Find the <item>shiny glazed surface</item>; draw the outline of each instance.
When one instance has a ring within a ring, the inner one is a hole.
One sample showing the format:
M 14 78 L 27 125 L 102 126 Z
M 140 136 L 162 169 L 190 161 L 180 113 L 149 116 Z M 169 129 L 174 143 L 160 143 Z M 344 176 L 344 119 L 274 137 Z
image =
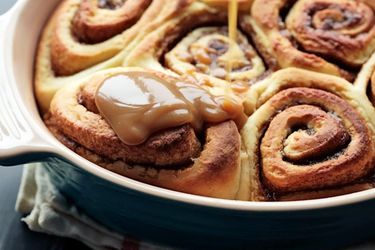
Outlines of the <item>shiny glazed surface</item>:
M 191 124 L 196 132 L 201 132 L 204 123 L 219 123 L 232 118 L 242 117 L 245 121 L 242 105 L 234 100 L 227 97 L 214 96 L 207 91 L 196 84 L 182 79 L 162 79 L 150 73 L 144 72 L 128 72 L 109 77 L 104 80 L 97 89 L 95 97 L 95 102 L 98 109 L 101 114 L 109 123 L 115 132 L 123 142 L 129 145 L 137 145 L 142 143 L 151 136 L 150 135 L 160 130 L 174 128 L 186 124 Z

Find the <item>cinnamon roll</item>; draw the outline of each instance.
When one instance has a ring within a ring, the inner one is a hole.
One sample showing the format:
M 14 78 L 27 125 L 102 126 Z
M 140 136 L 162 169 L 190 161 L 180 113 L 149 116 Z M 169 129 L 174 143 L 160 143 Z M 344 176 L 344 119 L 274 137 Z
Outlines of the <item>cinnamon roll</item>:
M 65 0 L 60 4 L 47 23 L 40 40 L 37 54 L 35 76 L 35 85 L 36 95 L 42 112 L 47 111 L 51 99 L 56 91 L 68 82 L 79 80 L 101 69 L 110 67 L 121 66 L 122 61 L 134 45 L 138 43 L 141 38 L 170 17 L 176 14 L 180 6 L 184 5 L 186 0 L 171 1 L 160 0 Z
M 225 94 L 242 97 L 251 85 L 266 75 L 267 67 L 253 46 L 249 35 L 250 29 L 248 21 L 249 10 L 243 7 L 249 7 L 249 1 L 240 2 L 239 24 L 237 35 L 237 40 L 233 48 L 233 54 L 228 52 L 229 42 L 227 27 L 227 11 L 219 1 L 193 1 L 181 10 L 181 14 L 169 20 L 156 30 L 148 35 L 133 51 L 124 61 L 124 65 L 135 66 L 162 71 L 174 75 L 188 75 L 198 81 L 201 85 L 215 94 Z M 232 71 L 228 72 L 226 65 L 230 59 L 233 63 Z
M 375 112 L 372 106 L 355 87 L 343 79 L 328 75 L 291 68 L 279 71 L 250 90 L 248 97 L 255 101 L 246 103 L 249 110 L 257 108 L 255 112 L 251 115 L 241 133 L 248 156 L 251 188 L 252 192 L 251 198 L 256 200 L 269 199 L 283 200 L 317 198 L 352 192 L 373 187 L 372 183 L 365 179 L 374 173 L 374 161 L 375 138 L 374 130 Z
M 90 78 L 84 81 L 71 84 L 59 91 L 53 99 L 49 113 L 45 117 L 45 123 L 53 134 L 68 147 L 89 160 L 103 167 L 120 174 L 143 182 L 162 187 L 183 192 L 207 196 L 231 199 L 235 199 L 240 186 L 241 165 L 240 136 L 236 124 L 231 120 L 215 123 L 206 124 L 202 134 L 196 131 L 191 124 L 183 124 L 173 128 L 168 128 L 155 132 L 143 143 L 132 145 L 124 143 L 118 134 L 99 110 L 98 103 L 95 98 L 95 94 L 105 79 L 126 73 L 139 72 L 143 74 L 151 74 L 167 81 L 174 81 L 175 78 L 158 72 L 148 71 L 138 68 L 115 68 L 96 73 Z M 180 116 L 183 113 L 180 102 L 178 106 Z M 134 130 L 127 128 L 129 134 Z M 164 120 L 165 116 L 158 121 L 154 123 Z M 209 109 L 210 115 L 212 115 L 212 109 Z
M 372 103 L 375 107 L 375 54 L 373 54 L 369 60 L 364 64 L 354 82 L 355 87 L 359 89 L 365 97 L 367 95 L 368 98 Z
M 340 76 L 350 81 L 354 80 L 354 73 L 361 65 L 367 61 L 375 49 L 375 28 L 374 7 L 371 1 L 333 0 L 300 0 L 296 1 L 280 0 L 267 1 L 266 9 L 262 0 L 255 0 L 251 9 L 251 22 L 254 40 L 266 61 L 278 68 L 295 67 Z

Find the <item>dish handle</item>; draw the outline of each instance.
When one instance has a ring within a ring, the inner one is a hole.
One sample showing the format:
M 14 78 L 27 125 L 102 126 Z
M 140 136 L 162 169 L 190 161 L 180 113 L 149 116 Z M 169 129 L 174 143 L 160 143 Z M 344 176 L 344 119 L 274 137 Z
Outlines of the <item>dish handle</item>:
M 42 159 L 52 154 L 54 150 L 52 144 L 43 139 L 37 131 L 38 126 L 36 126 L 30 115 L 25 110 L 15 87 L 8 79 L 5 63 L 4 34 L 6 31 L 6 27 L 10 19 L 10 12 L 0 15 L 0 165 L 7 166 L 21 164 Z

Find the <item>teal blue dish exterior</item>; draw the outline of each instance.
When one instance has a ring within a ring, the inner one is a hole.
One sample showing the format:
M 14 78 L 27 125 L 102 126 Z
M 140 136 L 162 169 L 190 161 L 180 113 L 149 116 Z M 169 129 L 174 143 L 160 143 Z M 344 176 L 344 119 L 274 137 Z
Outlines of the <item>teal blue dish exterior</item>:
M 54 185 L 83 212 L 104 225 L 121 233 L 130 235 L 137 238 L 174 246 L 201 248 L 285 248 L 289 249 L 294 247 L 311 249 L 334 248 L 347 245 L 367 239 L 375 235 L 373 228 L 375 223 L 374 200 L 343 206 L 314 210 L 267 212 L 258 212 L 209 207 L 180 202 L 149 195 L 117 185 L 93 175 L 78 167 L 56 158 L 50 158 L 44 165 L 48 172 Z

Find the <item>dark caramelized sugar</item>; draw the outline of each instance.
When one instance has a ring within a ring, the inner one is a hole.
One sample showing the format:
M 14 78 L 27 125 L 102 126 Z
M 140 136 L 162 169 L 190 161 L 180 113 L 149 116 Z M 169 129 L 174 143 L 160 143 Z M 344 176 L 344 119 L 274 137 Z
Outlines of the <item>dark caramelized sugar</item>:
M 124 4 L 126 0 L 98 0 L 98 7 L 103 9 L 107 9 L 114 10 L 122 7 Z
M 339 143 L 337 149 L 336 147 L 335 151 L 330 152 L 326 152 L 326 154 L 322 154 L 320 157 L 306 158 L 296 161 L 298 160 L 292 160 L 288 159 L 285 155 L 283 158 L 283 161 L 290 162 L 294 164 L 297 164 L 302 167 L 308 167 L 315 164 L 333 159 L 336 159 L 343 154 L 344 154 L 347 147 L 350 142 L 350 137 L 343 137 L 343 139 L 342 143 Z
M 211 53 L 214 55 L 222 55 L 226 53 L 229 47 L 228 44 L 220 40 L 216 39 L 212 39 L 209 43 L 209 47 L 215 51 L 215 54 Z
M 283 161 L 288 162 L 302 166 L 307 166 L 315 164 L 329 160 L 338 158 L 339 156 L 343 154 L 351 141 L 351 137 L 349 134 L 345 134 L 337 144 L 333 151 L 327 151 L 319 157 L 314 156 L 313 158 L 305 158 L 297 161 L 288 159 L 285 155 L 283 158 Z M 273 120 L 276 115 L 282 112 L 286 109 L 290 107 L 301 105 L 305 104 L 305 102 L 298 102 L 289 103 L 291 104 L 280 108 L 269 120 L 262 125 L 260 142 L 258 145 L 257 154 L 259 158 L 259 164 L 261 164 L 261 160 L 262 158 L 260 148 L 264 136 L 269 126 L 271 121 Z M 313 128 L 309 128 L 304 124 L 300 124 L 292 127 L 290 132 L 286 138 L 295 131 L 302 130 L 309 135 L 314 135 L 317 131 Z M 332 113 L 317 103 L 310 103 L 310 105 L 316 106 L 320 108 L 331 115 L 336 116 L 336 115 Z M 339 117 L 336 118 L 340 119 Z
M 347 10 L 340 8 L 332 8 L 332 10 L 336 10 L 338 12 L 343 14 L 339 17 L 341 18 L 328 17 L 323 20 L 322 21 L 322 25 L 320 28 L 324 30 L 334 30 L 341 29 L 346 27 L 350 27 L 356 25 L 361 22 L 362 16 L 358 13 L 357 13 Z M 316 12 L 312 14 L 313 16 Z

